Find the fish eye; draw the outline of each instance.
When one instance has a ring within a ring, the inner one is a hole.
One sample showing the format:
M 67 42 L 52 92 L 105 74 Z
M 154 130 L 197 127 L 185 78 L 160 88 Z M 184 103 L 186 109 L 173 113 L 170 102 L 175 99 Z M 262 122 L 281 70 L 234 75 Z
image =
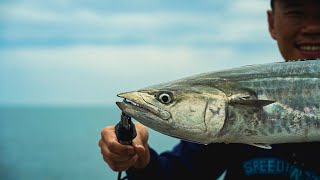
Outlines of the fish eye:
M 172 99 L 170 95 L 166 93 L 163 93 L 159 95 L 158 100 L 162 103 L 166 104 L 170 103 Z

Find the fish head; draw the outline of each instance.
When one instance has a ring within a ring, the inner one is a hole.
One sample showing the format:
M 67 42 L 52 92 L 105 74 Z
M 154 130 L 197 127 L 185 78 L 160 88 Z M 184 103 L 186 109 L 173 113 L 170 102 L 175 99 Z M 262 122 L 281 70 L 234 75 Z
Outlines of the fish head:
M 173 89 L 146 89 L 118 94 L 118 97 L 124 98 L 124 102 L 117 102 L 118 107 L 125 113 L 146 126 L 154 130 L 167 135 L 192 142 L 203 144 L 208 144 L 212 142 L 216 142 L 215 138 L 223 127 L 226 118 L 227 98 L 223 92 L 217 89 L 210 89 L 210 91 L 201 91 L 194 90 L 199 88 L 191 87 L 193 88 Z

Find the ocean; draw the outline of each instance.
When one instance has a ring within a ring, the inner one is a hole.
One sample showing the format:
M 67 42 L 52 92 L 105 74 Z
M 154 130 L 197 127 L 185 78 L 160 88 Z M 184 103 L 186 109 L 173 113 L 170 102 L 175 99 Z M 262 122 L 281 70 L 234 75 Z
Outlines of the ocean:
M 107 164 L 103 161 L 98 144 L 100 137 L 100 132 L 103 127 L 117 124 L 120 118 L 120 110 L 116 107 L 87 106 L 89 107 L 51 106 L 0 106 L 0 180 L 68 180 L 72 179 L 81 180 L 87 180 L 91 179 L 98 180 L 116 180 L 118 173 L 111 170 Z M 158 153 L 171 149 L 179 140 L 162 134 L 149 129 L 150 136 L 149 143 Z

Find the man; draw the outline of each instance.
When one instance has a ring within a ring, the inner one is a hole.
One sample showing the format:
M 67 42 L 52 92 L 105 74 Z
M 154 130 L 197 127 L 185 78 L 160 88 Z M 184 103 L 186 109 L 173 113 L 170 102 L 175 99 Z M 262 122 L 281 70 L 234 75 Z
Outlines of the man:
M 217 179 L 226 169 L 225 179 L 259 179 L 263 178 L 300 179 L 320 179 L 320 142 L 306 143 L 278 144 L 272 146 L 272 150 L 268 150 L 242 144 L 222 144 L 216 143 L 205 146 L 188 142 L 182 141 L 171 151 L 165 152 L 159 155 L 148 145 L 148 131 L 142 124 L 136 123 L 137 136 L 133 141 L 133 146 L 122 145 L 118 143 L 114 130 L 114 126 L 108 126 L 101 131 L 102 137 L 99 142 L 103 157 L 113 171 L 122 171 L 126 170 L 129 179 L 174 179 L 178 178 L 185 179 Z M 304 59 L 313 59 L 320 58 L 320 0 L 271 0 L 272 10 L 267 12 L 268 18 L 269 30 L 272 38 L 276 40 L 280 51 L 285 61 Z
M 277 41 L 279 49 L 283 57 L 287 61 L 298 59 L 306 59 L 319 58 L 320 56 L 320 10 L 319 1 L 312 1 L 308 0 L 305 2 L 301 2 L 297 0 L 275 0 L 275 2 L 272 1 L 273 11 L 268 11 L 268 16 L 269 30 L 273 38 Z

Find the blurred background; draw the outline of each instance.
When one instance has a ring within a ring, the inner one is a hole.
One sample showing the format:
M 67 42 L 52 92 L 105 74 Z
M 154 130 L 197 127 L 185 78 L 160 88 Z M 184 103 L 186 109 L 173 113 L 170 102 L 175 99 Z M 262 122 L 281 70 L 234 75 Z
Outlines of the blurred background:
M 120 119 L 120 111 L 114 103 L 119 100 L 116 95 L 121 92 L 135 90 L 143 87 L 200 73 L 247 65 L 283 61 L 268 31 L 266 12 L 269 8 L 269 0 L 200 0 L 196 1 L 142 0 L 95 1 L 83 0 L 1 0 L 0 5 L 0 180 L 23 180 L 27 179 L 40 180 L 58 179 L 67 180 L 71 179 L 84 180 L 116 179 L 118 174 L 111 170 L 101 157 L 100 150 L 97 144 L 103 127 L 116 124 Z M 179 140 L 150 130 L 150 144 L 158 153 L 171 149 Z

